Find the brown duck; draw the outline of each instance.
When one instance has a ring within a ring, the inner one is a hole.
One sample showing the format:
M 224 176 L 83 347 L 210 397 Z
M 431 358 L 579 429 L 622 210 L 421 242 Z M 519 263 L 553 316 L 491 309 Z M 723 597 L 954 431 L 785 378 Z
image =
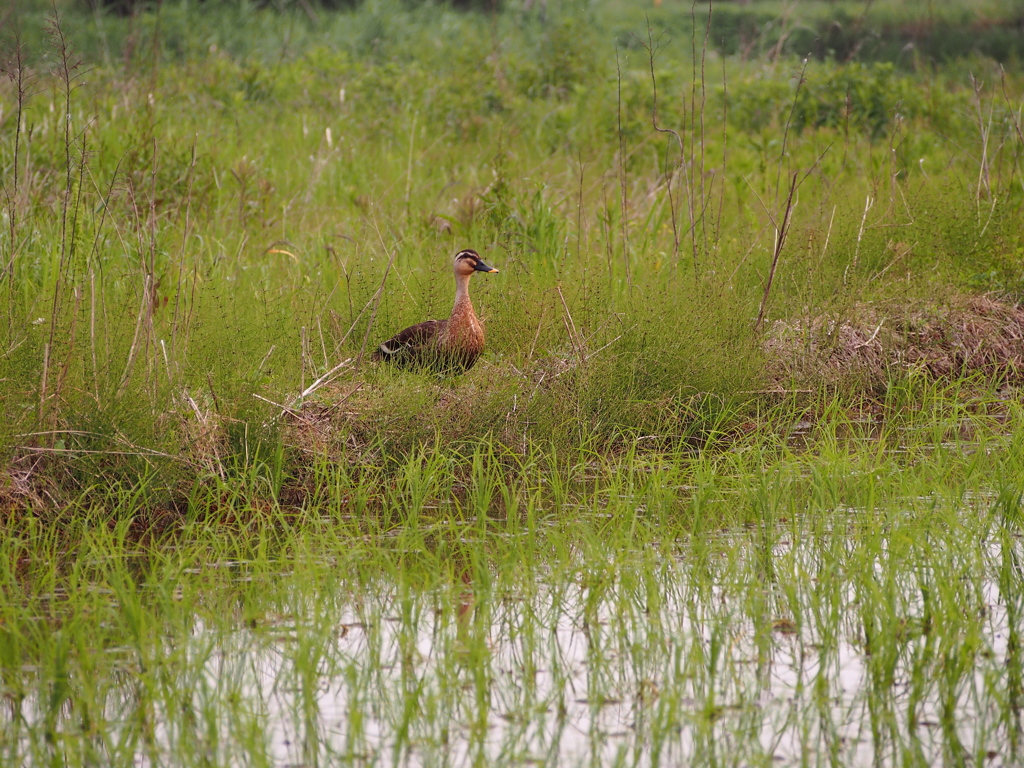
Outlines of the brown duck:
M 450 317 L 444 320 L 429 320 L 404 329 L 380 345 L 374 354 L 375 359 L 389 361 L 401 367 L 427 369 L 447 374 L 459 374 L 472 367 L 483 350 L 485 341 L 483 325 L 475 314 L 469 295 L 469 281 L 474 272 L 498 273 L 498 269 L 486 265 L 475 250 L 465 249 L 455 254 L 453 268 L 456 285 L 455 301 Z

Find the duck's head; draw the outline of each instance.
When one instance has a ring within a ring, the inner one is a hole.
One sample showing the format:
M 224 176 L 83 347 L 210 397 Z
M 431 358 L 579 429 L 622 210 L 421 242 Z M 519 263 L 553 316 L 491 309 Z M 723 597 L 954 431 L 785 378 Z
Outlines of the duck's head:
M 476 251 L 469 249 L 460 250 L 455 256 L 454 261 L 454 271 L 456 275 L 468 276 L 476 272 L 496 273 L 500 270 L 491 267 L 484 262 Z

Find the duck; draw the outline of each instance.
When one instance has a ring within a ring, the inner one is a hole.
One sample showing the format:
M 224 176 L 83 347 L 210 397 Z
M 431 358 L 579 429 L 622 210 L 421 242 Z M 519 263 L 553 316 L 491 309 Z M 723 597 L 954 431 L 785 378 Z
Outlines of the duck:
M 430 370 L 442 374 L 461 374 L 471 369 L 484 349 L 485 338 L 483 325 L 475 313 L 469 294 L 469 281 L 475 272 L 498 273 L 499 270 L 486 264 L 475 250 L 463 249 L 454 254 L 453 269 L 456 286 L 455 301 L 450 316 L 443 320 L 428 320 L 404 329 L 379 345 L 374 354 L 374 359 L 388 362 L 401 368 Z

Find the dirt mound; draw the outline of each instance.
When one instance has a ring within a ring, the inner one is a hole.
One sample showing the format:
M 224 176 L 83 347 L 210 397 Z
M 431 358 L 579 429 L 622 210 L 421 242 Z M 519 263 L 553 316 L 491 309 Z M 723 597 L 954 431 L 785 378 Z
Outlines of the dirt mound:
M 856 319 L 818 317 L 808 320 L 778 321 L 771 326 L 763 344 L 773 385 L 789 386 L 796 382 L 809 385 L 825 383 L 881 389 L 894 373 L 918 369 L 936 378 L 978 375 L 1015 382 L 1024 370 L 1024 308 L 986 296 L 962 297 L 926 307 L 858 305 L 849 315 Z

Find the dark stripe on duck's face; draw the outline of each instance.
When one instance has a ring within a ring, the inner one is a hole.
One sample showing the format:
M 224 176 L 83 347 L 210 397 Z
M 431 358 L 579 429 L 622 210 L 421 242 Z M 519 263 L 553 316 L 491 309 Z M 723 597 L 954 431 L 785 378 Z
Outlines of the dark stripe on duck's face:
M 476 271 L 491 273 L 496 273 L 499 271 L 484 263 L 477 252 L 467 249 L 458 253 L 456 257 L 458 261 L 469 261 Z

